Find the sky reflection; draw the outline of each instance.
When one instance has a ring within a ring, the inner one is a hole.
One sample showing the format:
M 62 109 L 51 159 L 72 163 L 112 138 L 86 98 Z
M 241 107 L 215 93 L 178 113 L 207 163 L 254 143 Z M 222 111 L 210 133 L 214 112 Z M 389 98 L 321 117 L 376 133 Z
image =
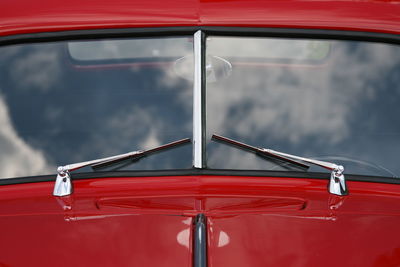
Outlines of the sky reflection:
M 149 45 L 149 39 L 135 44 L 135 40 L 102 41 L 94 50 L 89 48 L 97 42 L 74 42 L 73 55 L 69 53 L 66 42 L 5 46 L 0 48 L 0 117 L 2 124 L 0 132 L 0 178 L 54 173 L 55 166 L 109 156 L 134 150 L 148 149 L 180 139 L 192 136 L 192 81 L 177 73 L 176 60 L 181 57 L 191 58 L 193 42 L 190 37 L 178 38 L 161 38 Z M 232 70 L 207 84 L 207 140 L 215 133 L 260 147 L 267 147 L 289 153 L 328 160 L 345 165 L 347 173 L 355 173 L 390 176 L 400 174 L 400 166 L 395 158 L 400 150 L 400 124 L 398 119 L 400 94 L 400 49 L 394 45 L 345 41 L 299 41 L 271 38 L 253 38 L 213 37 L 208 40 L 209 56 L 221 57 L 232 64 Z M 208 168 L 286 170 L 288 166 L 280 166 L 231 147 L 208 141 Z M 184 146 L 142 160 L 125 168 L 131 170 L 168 169 L 192 168 L 192 146 Z M 323 171 L 314 166 L 310 171 Z
M 73 60 L 68 53 L 67 42 L 31 44 L 0 47 L 0 117 L 2 125 L 0 132 L 0 178 L 5 178 L 43 174 L 55 174 L 55 166 L 94 159 L 132 151 L 149 149 L 167 143 L 192 136 L 192 82 L 179 77 L 174 71 L 173 63 L 181 55 L 192 55 L 192 46 L 191 38 L 182 38 L 170 38 L 146 39 L 152 43 L 153 49 L 143 45 L 143 40 L 122 40 L 102 42 L 98 49 L 93 49 L 90 56 L 100 57 L 100 61 L 89 61 L 85 58 L 80 59 L 75 57 L 86 53 L 89 46 L 97 42 L 75 42 L 74 50 L 76 54 Z M 186 145 L 145 158 L 134 164 L 129 165 L 124 169 L 170 169 L 191 167 L 191 145 Z M 129 47 L 134 50 L 132 55 L 146 55 L 148 49 L 152 54 L 152 58 L 143 58 L 124 60 L 124 54 L 131 55 Z M 114 52 L 114 56 L 107 59 L 108 54 L 98 55 L 104 49 Z M 163 48 L 154 53 L 156 46 Z
M 9 112 L 2 96 L 0 94 L 0 148 L 1 146 L 0 161 L 1 167 L 0 172 L 3 177 L 12 177 L 28 175 L 37 175 L 45 173 L 50 173 L 55 167 L 48 163 L 45 158 L 42 151 L 33 148 L 20 137 L 10 121 Z
M 213 37 L 210 42 L 224 43 L 222 54 L 232 56 L 233 71 L 231 76 L 217 83 L 207 83 L 207 138 L 216 133 L 261 147 L 267 147 L 294 154 L 313 157 L 330 156 L 355 159 L 379 164 L 399 174 L 400 170 L 396 157 L 400 147 L 400 125 L 397 115 L 400 111 L 397 103 L 400 99 L 399 85 L 400 54 L 397 46 L 370 43 L 327 41 L 331 44 L 330 54 L 324 61 L 315 63 L 294 61 L 287 63 L 278 62 L 266 59 L 255 61 L 251 58 L 233 56 L 246 54 L 247 48 L 264 50 L 265 40 L 258 43 L 254 37 L 252 45 L 230 50 L 230 41 L 238 38 L 220 37 Z M 271 164 L 240 151 L 213 142 L 209 144 L 208 162 L 210 167 L 219 168 L 270 169 Z M 383 175 L 384 171 L 378 168 L 371 170 L 362 164 L 358 166 L 353 162 L 343 162 L 349 172 Z M 214 48 L 212 52 L 219 56 L 218 51 Z

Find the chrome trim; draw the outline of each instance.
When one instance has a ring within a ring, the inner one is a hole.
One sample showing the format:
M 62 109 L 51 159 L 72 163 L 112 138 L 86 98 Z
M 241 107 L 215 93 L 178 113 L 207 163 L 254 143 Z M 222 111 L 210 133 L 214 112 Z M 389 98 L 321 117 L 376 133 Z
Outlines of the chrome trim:
M 70 174 L 68 170 L 64 171 L 65 170 L 61 167 L 57 168 L 58 173 L 53 191 L 53 195 L 56 196 L 66 196 L 72 194 L 73 188 Z
M 207 265 L 207 235 L 206 218 L 204 214 L 199 214 L 195 217 L 194 222 L 195 226 L 194 229 L 194 257 L 193 259 L 194 263 L 194 267 L 206 267 Z
M 342 196 L 348 194 L 348 192 L 345 178 L 343 174 L 344 170 L 344 166 L 339 165 L 337 169 L 332 170 L 330 179 L 328 187 L 331 194 Z
M 298 156 L 293 155 L 281 152 L 263 148 L 263 151 L 271 154 L 280 156 L 299 160 L 320 166 L 327 169 L 331 170 L 331 175 L 328 187 L 330 193 L 336 195 L 342 196 L 348 194 L 348 192 L 344 175 L 344 168 L 342 165 L 338 165 L 334 163 L 317 160 Z
M 203 112 L 202 97 L 202 82 L 203 78 L 202 65 L 203 52 L 202 47 L 202 42 L 203 34 L 201 30 L 198 30 L 194 35 L 194 80 L 193 99 L 193 166 L 196 168 L 204 168 L 203 159 L 203 131 L 202 116 Z

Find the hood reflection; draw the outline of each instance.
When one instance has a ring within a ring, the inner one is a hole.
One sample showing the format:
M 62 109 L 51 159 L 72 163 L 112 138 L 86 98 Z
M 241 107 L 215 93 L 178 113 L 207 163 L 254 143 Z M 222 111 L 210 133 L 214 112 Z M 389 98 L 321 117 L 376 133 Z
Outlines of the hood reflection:
M 223 231 L 221 231 L 219 232 L 218 243 L 218 247 L 223 247 L 228 245 L 230 241 L 230 239 L 227 233 Z

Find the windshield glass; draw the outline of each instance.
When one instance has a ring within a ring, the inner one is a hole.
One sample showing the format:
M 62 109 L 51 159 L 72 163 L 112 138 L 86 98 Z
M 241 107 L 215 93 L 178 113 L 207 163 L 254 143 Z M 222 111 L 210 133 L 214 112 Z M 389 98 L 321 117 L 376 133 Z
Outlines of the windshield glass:
M 198 30 L 205 38 L 189 36 L 163 37 L 117 38 L 7 45 L 0 48 L 0 178 L 57 174 L 57 166 L 81 166 L 73 172 L 157 170 L 203 168 L 213 169 L 311 172 L 330 172 L 317 164 L 308 164 L 298 158 L 317 160 L 344 166 L 344 173 L 392 177 L 400 177 L 400 166 L 396 157 L 400 150 L 400 104 L 400 50 L 398 45 L 360 41 L 284 38 L 211 36 Z M 291 155 L 298 159 L 283 159 L 281 155 Z M 205 59 L 204 69 L 200 73 L 201 59 Z M 205 58 L 200 54 L 205 45 Z M 97 163 L 87 165 L 87 161 Z
M 125 153 L 130 151 L 152 149 L 161 145 L 192 136 L 192 81 L 181 77 L 176 71 L 175 62 L 184 57 L 193 57 L 193 41 L 190 37 L 152 38 L 43 43 L 6 46 L 0 47 L 0 178 L 6 178 L 47 174 L 54 174 L 57 166 Z M 125 167 L 124 170 L 147 170 L 192 168 L 192 151 L 191 144 L 174 148 L 141 160 Z
M 217 169 L 278 170 L 300 170 L 290 166 L 261 158 L 254 154 L 220 142 L 211 141 L 212 134 L 221 135 L 255 147 L 268 148 L 295 155 L 332 162 L 344 165 L 346 173 L 391 176 L 400 176 L 400 166 L 397 155 L 400 151 L 400 123 L 398 115 L 400 111 L 400 48 L 395 45 L 368 42 L 266 38 L 225 37 L 209 36 L 207 40 L 207 78 L 206 110 L 207 116 L 207 167 Z M 311 166 L 309 171 L 325 171 L 322 167 Z

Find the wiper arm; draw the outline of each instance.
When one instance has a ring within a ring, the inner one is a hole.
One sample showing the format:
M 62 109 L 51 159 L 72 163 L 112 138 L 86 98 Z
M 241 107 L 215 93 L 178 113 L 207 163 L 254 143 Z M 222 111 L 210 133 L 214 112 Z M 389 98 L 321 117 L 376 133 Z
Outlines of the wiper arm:
M 142 151 L 137 151 L 131 152 L 117 156 L 103 159 L 103 161 L 96 163 L 91 164 L 92 169 L 97 170 L 109 167 L 109 166 L 114 165 L 123 161 L 130 159 L 133 161 L 149 155 L 152 154 L 176 147 L 177 146 L 189 143 L 191 142 L 190 138 L 186 138 L 184 139 L 183 139 L 166 144 L 148 150 Z M 135 153 L 131 155 L 130 156 L 131 153 Z
M 303 161 L 309 163 L 331 170 L 331 175 L 329 185 L 329 192 L 336 195 L 347 195 L 348 192 L 344 175 L 344 168 L 342 165 L 338 165 L 334 163 L 317 160 L 293 155 L 281 152 L 266 148 L 259 148 L 255 147 L 242 143 L 236 141 L 228 138 L 216 135 L 212 135 L 212 139 L 224 142 L 231 144 L 253 151 L 257 153 L 263 153 L 266 155 L 275 157 L 293 164 L 298 164 L 300 167 L 302 163 L 295 160 Z M 310 166 L 304 165 L 308 168 Z
M 277 151 L 270 149 L 263 149 L 265 152 L 280 156 L 282 157 L 295 159 L 307 162 L 327 169 L 331 171 L 331 175 L 330 180 L 328 187 L 330 193 L 337 195 L 347 195 L 348 192 L 344 175 L 344 168 L 342 165 L 338 165 L 334 163 L 323 161 L 302 157 L 289 154 Z
M 253 152 L 257 155 L 262 157 L 263 159 L 267 158 L 265 157 L 274 158 L 291 164 L 304 169 L 309 169 L 307 168 L 311 167 L 301 162 L 285 157 L 271 153 L 262 148 L 255 147 L 244 143 L 239 142 L 235 140 L 229 138 L 214 134 L 211 139 L 215 141 L 217 141 L 233 145 L 246 150 Z
M 129 159 L 133 161 L 137 160 L 148 155 L 169 149 L 176 147 L 180 145 L 186 144 L 191 142 L 190 138 L 187 138 L 169 143 L 152 149 L 135 151 L 130 152 L 114 156 L 88 161 L 77 163 L 70 164 L 63 166 L 59 166 L 57 169 L 57 173 L 58 173 L 53 193 L 54 196 L 64 196 L 72 194 L 72 188 L 71 177 L 70 172 L 89 166 L 96 170 L 108 167 L 119 163 Z

